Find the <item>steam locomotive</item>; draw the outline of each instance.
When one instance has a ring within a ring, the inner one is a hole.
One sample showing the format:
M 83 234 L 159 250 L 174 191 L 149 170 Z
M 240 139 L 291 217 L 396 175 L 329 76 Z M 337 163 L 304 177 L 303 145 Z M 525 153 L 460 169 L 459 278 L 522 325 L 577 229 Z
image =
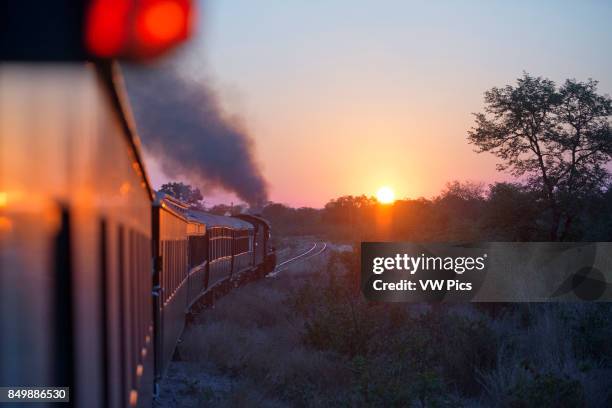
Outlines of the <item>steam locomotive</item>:
M 155 25 L 141 26 L 122 18 L 134 18 L 174 4 L 174 17 L 187 26 L 187 0 L 154 0 L 127 2 L 129 12 L 114 8 L 119 3 L 106 0 L 90 0 L 81 2 L 38 2 L 34 13 L 30 2 L 8 2 L 3 10 L 12 16 L 0 42 L 0 185 L 0 386 L 70 387 L 70 405 L 84 407 L 151 406 L 156 383 L 162 377 L 185 324 L 186 313 L 202 297 L 244 274 L 262 275 L 274 268 L 275 258 L 269 243 L 271 227 L 264 219 L 253 215 L 220 217 L 192 209 L 172 197 L 155 195 L 147 177 L 117 58 L 156 54 L 174 44 L 165 37 L 141 36 L 137 29 L 156 30 Z M 173 40 L 182 40 L 184 34 L 181 30 Z M 119 34 L 136 38 L 118 38 Z

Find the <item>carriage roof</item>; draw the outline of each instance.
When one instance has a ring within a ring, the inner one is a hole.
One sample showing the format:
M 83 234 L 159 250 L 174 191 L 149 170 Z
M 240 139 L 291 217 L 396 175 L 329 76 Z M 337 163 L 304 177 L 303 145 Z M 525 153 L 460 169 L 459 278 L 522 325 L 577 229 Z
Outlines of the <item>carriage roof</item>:
M 179 214 L 188 221 L 204 224 L 207 228 L 222 227 L 237 229 L 254 229 L 253 223 L 237 218 L 212 214 L 199 210 L 190 208 L 189 205 L 167 194 L 161 192 L 157 192 L 156 197 L 156 205 L 165 207 L 170 209 L 174 212 Z

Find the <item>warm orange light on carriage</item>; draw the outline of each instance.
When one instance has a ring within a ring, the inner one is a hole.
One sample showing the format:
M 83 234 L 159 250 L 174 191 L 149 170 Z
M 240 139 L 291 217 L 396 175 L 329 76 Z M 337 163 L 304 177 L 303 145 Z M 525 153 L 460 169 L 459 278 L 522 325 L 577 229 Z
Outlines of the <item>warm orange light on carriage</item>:
M 3 233 L 8 233 L 12 231 L 13 227 L 13 223 L 11 219 L 5 216 L 0 216 L 0 232 Z
M 88 49 L 93 55 L 103 58 L 125 57 L 132 58 L 144 58 L 153 57 L 164 52 L 176 44 L 188 38 L 191 29 L 193 14 L 191 0 L 93 0 L 87 14 L 85 38 L 85 42 Z

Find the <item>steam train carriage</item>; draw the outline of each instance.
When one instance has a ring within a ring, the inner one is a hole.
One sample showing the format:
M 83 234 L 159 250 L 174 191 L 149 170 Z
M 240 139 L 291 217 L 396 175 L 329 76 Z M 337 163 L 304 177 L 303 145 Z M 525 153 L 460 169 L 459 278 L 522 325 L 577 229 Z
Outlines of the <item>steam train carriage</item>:
M 155 258 L 154 289 L 156 294 L 154 307 L 157 325 L 156 326 L 156 374 L 159 379 L 165 371 L 184 326 L 184 315 L 200 297 L 218 284 L 232 278 L 233 275 L 249 270 L 265 272 L 271 265 L 269 259 L 271 255 L 263 252 L 267 245 L 267 235 L 260 248 L 255 245 L 255 232 L 258 225 L 238 218 L 219 216 L 192 209 L 185 204 L 167 195 L 158 193 L 153 209 L 153 253 Z
M 151 208 L 152 196 L 122 91 L 121 77 L 114 64 L 96 67 L 84 64 L 54 65 L 5 64 L 0 66 L 0 271 L 0 384 L 4 386 L 69 386 L 72 405 L 89 407 L 150 405 L 153 384 L 154 328 L 152 303 Z

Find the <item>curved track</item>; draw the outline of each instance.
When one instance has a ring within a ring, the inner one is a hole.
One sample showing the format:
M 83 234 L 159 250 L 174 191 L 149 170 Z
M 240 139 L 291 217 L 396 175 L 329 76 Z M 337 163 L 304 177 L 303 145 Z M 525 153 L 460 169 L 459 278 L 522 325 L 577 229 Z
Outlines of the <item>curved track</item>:
M 310 258 L 319 255 L 324 252 L 327 247 L 327 242 L 315 242 L 312 247 L 298 255 L 282 262 L 278 264 L 273 272 L 267 275 L 269 277 L 275 277 L 279 273 L 286 269 L 293 264 Z

